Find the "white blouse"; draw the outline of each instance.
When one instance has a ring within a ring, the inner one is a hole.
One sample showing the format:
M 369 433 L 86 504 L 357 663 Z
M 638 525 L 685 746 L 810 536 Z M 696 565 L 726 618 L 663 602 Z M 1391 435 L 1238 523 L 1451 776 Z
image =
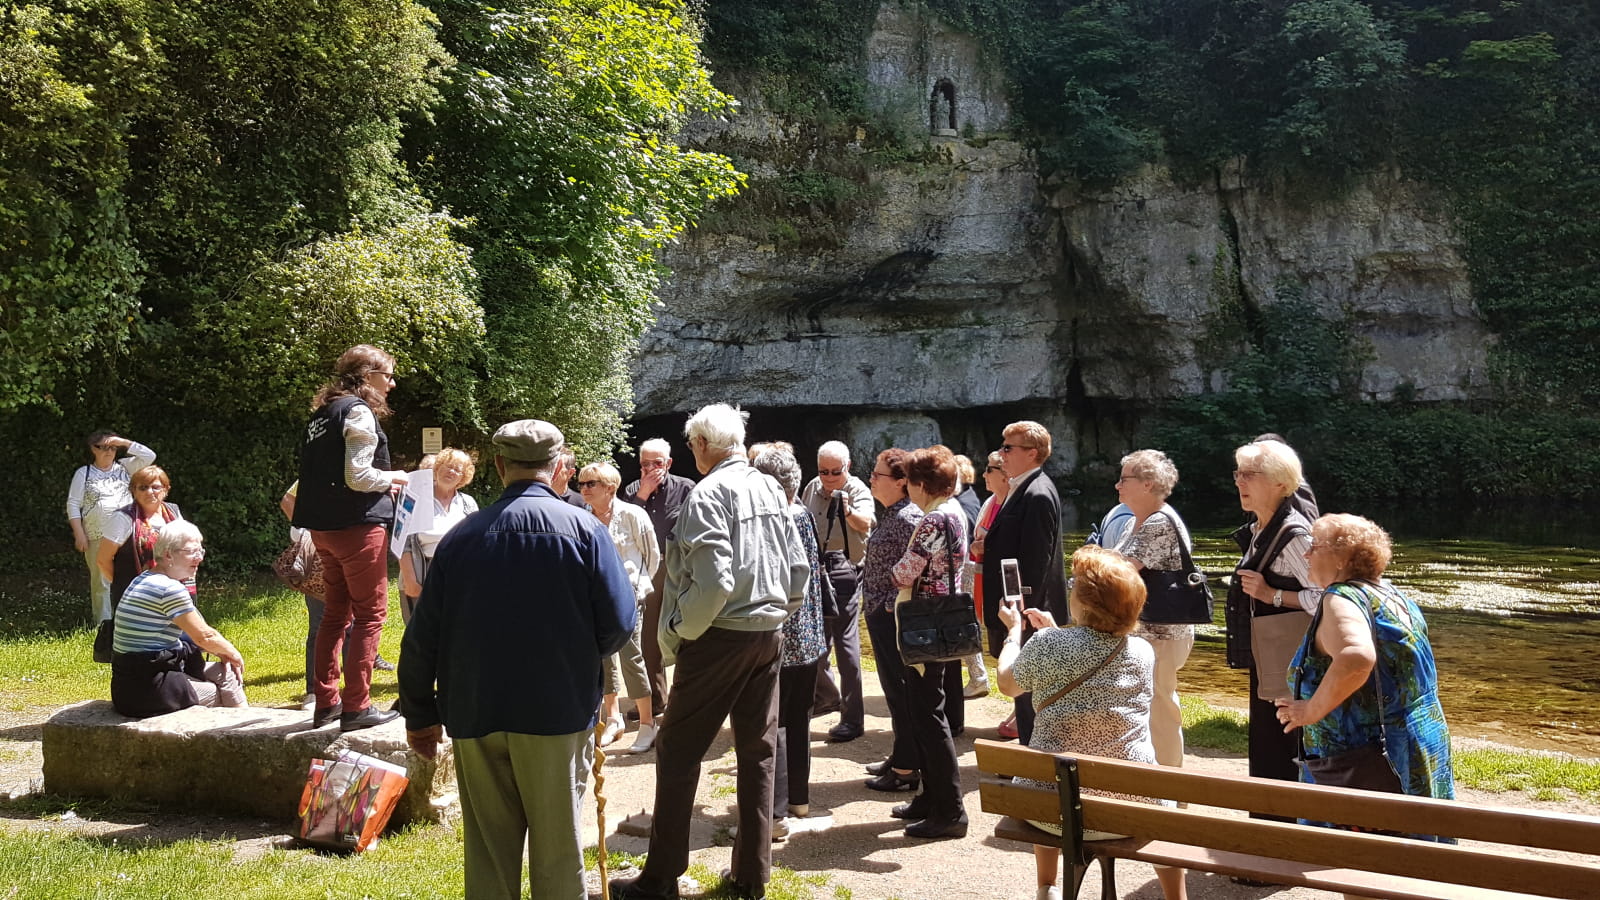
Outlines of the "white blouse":
M 636 600 L 642 603 L 651 590 L 653 577 L 661 562 L 660 548 L 656 540 L 654 527 L 647 512 L 641 507 L 629 503 L 613 500 L 611 520 L 608 528 L 636 594 Z

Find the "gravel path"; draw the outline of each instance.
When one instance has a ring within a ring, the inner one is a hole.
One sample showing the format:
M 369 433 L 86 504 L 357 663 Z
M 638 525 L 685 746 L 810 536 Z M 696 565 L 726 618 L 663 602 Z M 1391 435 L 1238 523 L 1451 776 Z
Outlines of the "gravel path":
M 813 889 L 816 898 L 849 897 L 859 900 L 943 898 L 1033 899 L 1033 860 L 1028 848 L 991 837 L 996 817 L 980 811 L 972 740 L 995 737 L 995 725 L 1009 710 L 1009 701 L 993 697 L 966 702 L 969 730 L 958 741 L 971 830 L 963 840 L 919 841 L 905 838 L 888 807 L 909 798 L 866 790 L 862 765 L 885 757 L 890 741 L 884 703 L 869 672 L 867 735 L 847 744 L 829 744 L 822 739 L 835 716 L 813 720 L 812 817 L 799 832 L 774 848 L 774 863 L 825 882 Z M 209 835 L 234 835 L 237 855 L 251 856 L 265 851 L 284 835 L 287 823 L 194 814 L 172 815 L 125 809 L 92 818 L 39 819 L 24 808 L 0 808 L 0 829 L 50 829 L 95 836 L 123 835 L 157 841 Z M 729 865 L 730 843 L 726 830 L 736 820 L 731 733 L 725 729 L 706 760 L 691 837 L 694 861 L 717 873 Z M 644 853 L 646 839 L 615 833 L 621 819 L 648 809 L 653 803 L 654 755 L 633 756 L 622 753 L 609 757 L 605 766 L 609 849 Z M 37 707 L 0 711 L 0 796 L 36 791 L 41 780 L 40 726 L 53 710 Z M 1273 897 L 1288 900 L 1333 896 L 1307 889 L 1245 887 L 1213 875 L 1191 872 L 1187 882 L 1192 899 Z M 1120 898 L 1160 898 L 1150 866 L 1120 862 L 1117 869 Z M 1202 770 L 1245 774 L 1244 759 L 1204 753 L 1187 756 L 1186 765 Z M 1519 793 L 1485 795 L 1467 790 L 1461 799 L 1503 805 L 1557 808 L 1554 804 L 1535 803 Z M 1596 803 L 1560 803 L 1560 810 L 1599 815 Z M 1099 872 L 1091 869 L 1082 896 L 1097 895 Z M 586 824 L 593 841 L 594 802 L 586 803 Z M 624 749 L 632 743 L 631 732 L 616 745 Z

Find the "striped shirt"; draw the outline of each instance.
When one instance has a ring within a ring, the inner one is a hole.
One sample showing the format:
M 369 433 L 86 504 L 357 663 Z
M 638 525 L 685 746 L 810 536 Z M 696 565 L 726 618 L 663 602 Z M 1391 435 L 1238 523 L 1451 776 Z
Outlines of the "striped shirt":
M 138 575 L 129 585 L 116 609 L 113 644 L 114 651 L 120 653 L 160 651 L 176 647 L 185 635 L 174 620 L 179 616 L 197 610 L 184 583 L 159 573 L 148 571 Z

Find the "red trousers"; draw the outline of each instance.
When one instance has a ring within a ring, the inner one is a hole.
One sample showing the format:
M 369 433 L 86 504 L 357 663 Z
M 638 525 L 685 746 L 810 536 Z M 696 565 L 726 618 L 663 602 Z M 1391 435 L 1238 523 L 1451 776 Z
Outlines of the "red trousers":
M 388 603 L 387 532 L 381 524 L 364 524 L 333 531 L 311 531 L 312 541 L 322 564 L 326 586 L 323 615 L 316 637 L 313 655 L 316 706 L 323 709 L 341 702 L 347 714 L 365 709 L 370 703 L 372 671 Z M 339 689 L 341 644 L 343 648 L 344 689 Z

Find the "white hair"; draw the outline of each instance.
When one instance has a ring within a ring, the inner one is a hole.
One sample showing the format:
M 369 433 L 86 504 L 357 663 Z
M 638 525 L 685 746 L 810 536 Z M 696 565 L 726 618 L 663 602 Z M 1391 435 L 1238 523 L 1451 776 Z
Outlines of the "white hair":
M 819 447 L 817 454 L 819 460 L 824 456 L 842 461 L 847 468 L 851 461 L 850 449 L 842 442 L 834 440 L 826 442 Z
M 159 533 L 152 550 L 153 558 L 160 560 L 176 552 L 189 542 L 201 543 L 203 539 L 199 528 L 187 520 L 178 519 L 166 524 Z
M 641 456 L 646 451 L 656 451 L 661 453 L 669 459 L 671 455 L 671 446 L 669 442 L 662 438 L 657 437 L 648 439 L 641 443 L 638 448 Z
M 708 449 L 724 452 L 743 451 L 746 426 L 749 417 L 749 413 L 729 405 L 720 403 L 702 407 L 687 420 L 684 431 L 685 437 L 691 440 L 698 437 L 705 441 Z

